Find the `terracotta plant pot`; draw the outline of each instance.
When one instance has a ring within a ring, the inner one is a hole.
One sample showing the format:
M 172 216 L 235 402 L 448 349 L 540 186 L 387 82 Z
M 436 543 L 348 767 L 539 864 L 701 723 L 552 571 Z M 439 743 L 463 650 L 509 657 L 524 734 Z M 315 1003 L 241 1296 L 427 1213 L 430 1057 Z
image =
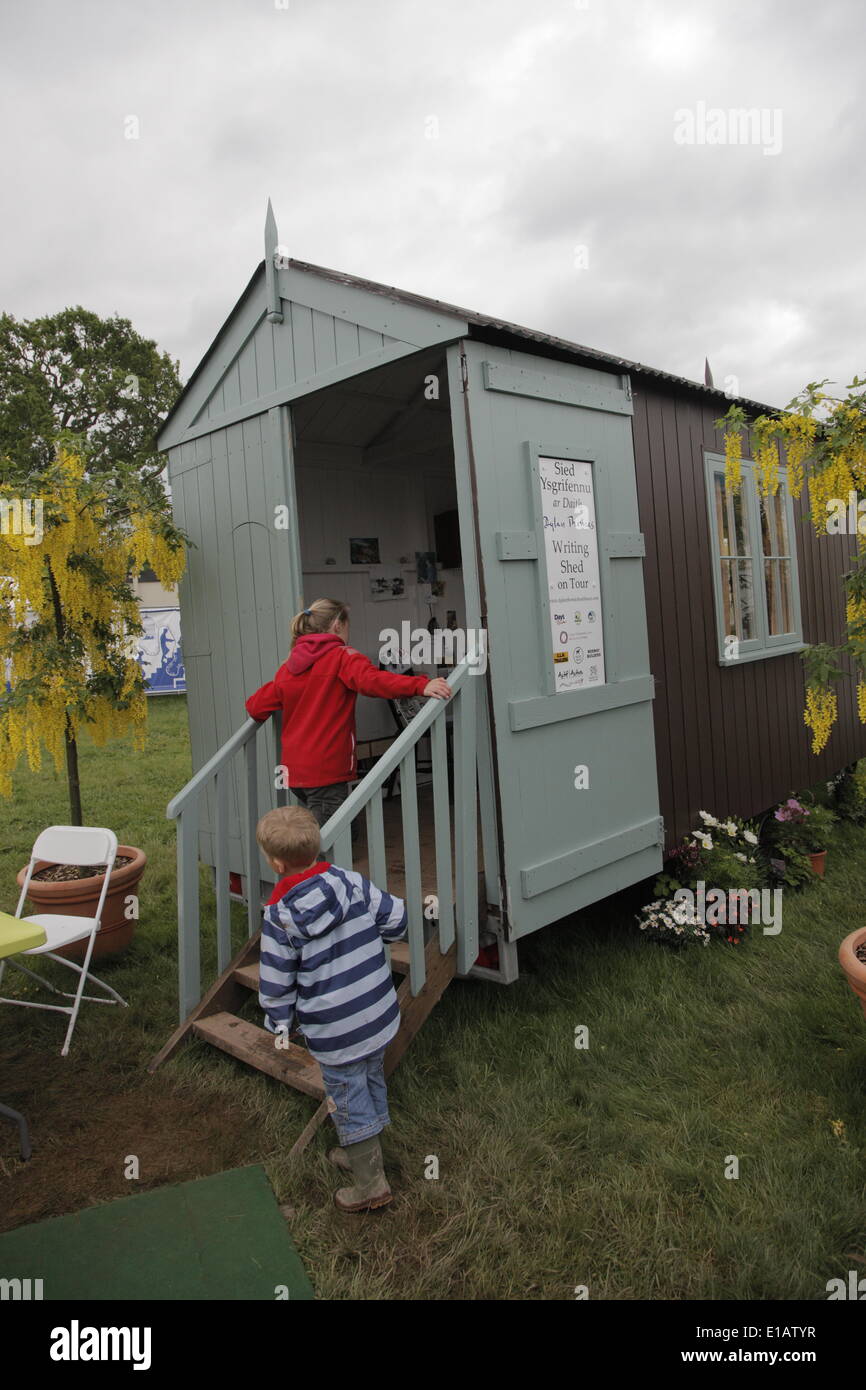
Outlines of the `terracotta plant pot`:
M 856 949 L 866 943 L 866 927 L 861 927 L 844 939 L 839 949 L 839 961 L 852 989 L 859 1000 L 864 1016 L 866 1016 L 866 962 L 860 960 L 856 954 Z
M 825 875 L 825 870 L 827 850 L 819 852 L 810 852 L 808 856 L 814 873 L 823 879 Z
M 91 961 L 122 952 L 132 941 L 137 920 L 125 917 L 126 898 L 136 892 L 147 863 L 146 855 L 139 848 L 119 844 L 117 853 L 133 861 L 111 872 L 100 925 L 94 944 Z M 27 902 L 35 904 L 31 909 L 24 908 L 24 915 L 43 913 L 91 917 L 95 915 L 104 876 L 99 874 L 82 879 L 56 882 L 38 881 L 32 877 L 28 889 Z M 86 939 L 58 949 L 56 953 L 77 961 L 83 961 L 87 944 Z M 37 860 L 33 874 L 49 866 L 49 861 Z M 16 875 L 19 888 L 23 885 L 26 873 L 26 867 Z

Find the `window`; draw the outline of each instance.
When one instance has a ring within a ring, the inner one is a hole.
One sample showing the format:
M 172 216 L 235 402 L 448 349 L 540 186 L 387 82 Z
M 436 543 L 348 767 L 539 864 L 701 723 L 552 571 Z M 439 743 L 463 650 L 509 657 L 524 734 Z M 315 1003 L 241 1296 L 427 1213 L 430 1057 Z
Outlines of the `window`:
M 758 494 L 753 463 L 744 460 L 741 465 L 742 484 L 735 496 L 725 486 L 725 459 L 720 455 L 708 455 L 706 460 L 719 662 L 724 665 L 803 649 L 792 503 L 784 468 L 781 472 L 778 494 L 765 499 Z

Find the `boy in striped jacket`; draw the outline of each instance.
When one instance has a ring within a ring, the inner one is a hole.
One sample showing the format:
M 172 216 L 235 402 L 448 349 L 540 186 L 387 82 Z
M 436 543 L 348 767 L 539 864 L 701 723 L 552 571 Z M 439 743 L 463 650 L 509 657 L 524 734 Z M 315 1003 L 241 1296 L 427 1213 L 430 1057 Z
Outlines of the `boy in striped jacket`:
M 337 1190 L 334 1203 L 342 1210 L 355 1213 L 387 1205 L 393 1197 L 384 1173 L 379 1133 L 390 1123 L 384 1074 L 384 1051 L 400 1026 L 399 1007 L 383 945 L 404 935 L 408 924 L 405 903 L 381 891 L 360 874 L 317 859 L 321 845 L 318 821 L 310 811 L 299 806 L 266 812 L 257 825 L 257 840 L 271 867 L 281 876 L 265 910 L 261 941 L 259 998 L 268 1031 L 287 1036 L 295 1020 L 320 1068 L 340 1146 L 328 1152 L 331 1162 L 354 1177 L 354 1185 Z

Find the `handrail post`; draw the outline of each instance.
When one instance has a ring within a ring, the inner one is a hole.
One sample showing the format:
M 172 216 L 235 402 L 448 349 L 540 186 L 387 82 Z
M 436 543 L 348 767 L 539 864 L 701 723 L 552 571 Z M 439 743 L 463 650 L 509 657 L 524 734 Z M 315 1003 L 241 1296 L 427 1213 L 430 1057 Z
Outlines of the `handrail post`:
M 419 993 L 426 980 L 425 945 L 424 941 L 422 891 L 420 868 L 419 829 L 415 751 L 413 746 L 400 763 L 401 807 L 406 904 L 408 920 L 408 933 L 410 961 L 410 988 L 413 996 Z
M 454 754 L 455 841 L 457 905 L 457 969 L 460 974 L 468 974 L 478 956 L 477 793 L 476 752 L 475 681 L 470 678 L 463 687 L 459 704 L 455 709 Z
M 179 814 L 177 829 L 178 919 L 179 1020 L 183 1022 L 201 997 L 199 873 L 198 840 L 198 803 L 197 798 Z
M 247 897 L 248 937 L 254 936 L 261 924 L 259 845 L 256 838 L 256 827 L 258 820 L 257 744 L 255 738 L 250 738 L 245 745 L 246 781 L 246 812 L 244 832 L 247 864 Z
M 218 970 L 221 974 L 231 960 L 231 932 L 228 857 L 228 800 L 227 769 L 222 769 L 215 774 L 216 823 L 215 830 L 215 878 Z

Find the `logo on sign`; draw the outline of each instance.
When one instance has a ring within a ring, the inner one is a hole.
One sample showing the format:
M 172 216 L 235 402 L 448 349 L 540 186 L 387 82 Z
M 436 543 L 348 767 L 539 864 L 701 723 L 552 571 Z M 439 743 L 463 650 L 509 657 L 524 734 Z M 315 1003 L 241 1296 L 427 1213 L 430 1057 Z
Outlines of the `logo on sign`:
M 554 662 L 558 664 L 563 663 L 568 661 L 568 653 L 563 651 L 554 652 Z

